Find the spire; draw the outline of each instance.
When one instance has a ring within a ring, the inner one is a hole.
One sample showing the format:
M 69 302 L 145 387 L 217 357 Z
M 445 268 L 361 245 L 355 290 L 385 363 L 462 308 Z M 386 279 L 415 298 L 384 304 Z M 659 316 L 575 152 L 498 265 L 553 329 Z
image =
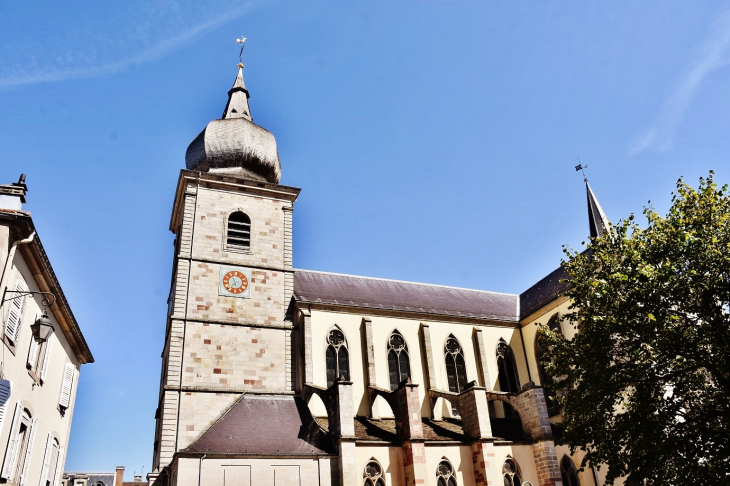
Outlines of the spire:
M 590 230 L 590 237 L 595 238 L 602 236 L 604 232 L 610 230 L 609 221 L 604 212 L 590 186 L 587 179 L 585 179 L 587 193 L 588 211 Z
M 228 92 L 228 96 L 229 98 L 223 114 L 222 119 L 245 118 L 250 121 L 252 121 L 248 100 L 250 96 L 248 90 L 246 89 L 243 77 L 243 71 L 244 65 L 241 63 L 238 64 L 238 74 L 233 86 Z

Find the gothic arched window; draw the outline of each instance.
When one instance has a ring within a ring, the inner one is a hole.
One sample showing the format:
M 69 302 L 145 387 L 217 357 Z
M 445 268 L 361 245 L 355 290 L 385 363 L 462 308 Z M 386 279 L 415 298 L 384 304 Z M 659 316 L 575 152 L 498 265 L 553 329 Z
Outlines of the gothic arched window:
M 399 384 L 410 377 L 410 368 L 408 350 L 407 345 L 402 335 L 396 329 L 391 335 L 388 342 L 388 362 L 390 386 L 391 391 L 397 390 Z
M 226 246 L 227 248 L 250 249 L 251 221 L 248 215 L 241 211 L 237 211 L 229 215 L 227 225 Z
M 467 380 L 465 362 L 461 346 L 456 338 L 451 334 L 446 342 L 444 350 L 447 376 L 449 391 L 457 393 L 461 393 L 466 388 Z
M 552 382 L 552 377 L 548 375 L 543 364 L 543 360 L 547 349 L 545 338 L 542 334 L 538 334 L 535 340 L 535 357 L 538 367 L 538 372 L 540 380 L 540 384 L 544 387 L 548 387 Z M 548 408 L 549 415 L 554 415 L 559 413 L 559 407 L 555 399 L 555 393 L 547 388 L 545 392 L 546 403 Z M 562 331 L 559 320 L 559 316 L 556 312 L 548 321 L 547 326 L 551 331 L 558 333 L 562 335 Z
M 564 455 L 561 461 L 560 465 L 562 481 L 564 486 L 581 486 L 578 478 L 577 468 L 571 458 L 566 455 Z
M 467 382 L 466 367 L 462 349 L 457 339 L 452 334 L 447 339 L 444 350 L 448 385 L 450 391 L 456 393 L 460 393 L 466 388 Z M 455 403 L 451 403 L 452 413 L 458 415 L 458 408 Z
M 349 381 L 349 356 L 346 341 L 343 332 L 338 329 L 332 329 L 327 338 L 326 361 L 327 387 L 331 387 L 341 376 L 345 381 Z
M 386 484 L 383 475 L 382 467 L 380 465 L 375 459 L 371 459 L 366 466 L 363 475 L 364 479 L 363 486 L 385 486 Z
M 453 466 L 451 464 L 445 457 L 440 462 L 437 468 L 437 486 L 457 486 L 457 483 Z
M 497 358 L 499 377 L 500 391 L 514 393 L 519 392 L 519 379 L 513 352 L 510 346 L 501 338 L 497 347 Z
M 519 467 L 514 459 L 508 457 L 505 461 L 503 465 L 503 472 L 504 486 L 521 486 L 522 482 L 519 471 Z

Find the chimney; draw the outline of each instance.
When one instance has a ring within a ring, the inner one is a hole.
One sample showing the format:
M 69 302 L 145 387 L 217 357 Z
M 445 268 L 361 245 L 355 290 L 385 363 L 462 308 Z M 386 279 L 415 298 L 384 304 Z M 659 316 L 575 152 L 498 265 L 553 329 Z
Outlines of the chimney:
M 141 482 L 142 482 L 142 476 L 140 475 L 135 475 L 134 478 L 134 482 L 138 483 Z
M 25 174 L 21 174 L 18 182 L 7 185 L 0 185 L 0 209 L 22 210 L 22 206 L 26 201 L 25 196 L 27 192 L 27 187 L 25 183 Z
M 114 486 L 123 486 L 123 479 L 125 468 L 124 466 L 117 466 L 116 469 L 115 477 Z

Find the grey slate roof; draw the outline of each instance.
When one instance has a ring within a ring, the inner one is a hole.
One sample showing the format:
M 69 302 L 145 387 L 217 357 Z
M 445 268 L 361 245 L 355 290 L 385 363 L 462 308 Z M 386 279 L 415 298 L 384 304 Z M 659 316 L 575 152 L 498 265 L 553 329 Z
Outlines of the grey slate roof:
M 338 274 L 305 270 L 296 270 L 294 281 L 294 297 L 298 302 L 336 305 L 461 317 L 488 319 L 516 322 L 519 316 L 519 296 L 516 295 L 401 281 Z
M 520 296 L 520 319 L 525 318 L 542 307 L 560 296 L 568 287 L 567 280 L 570 277 L 562 265 L 525 291 Z
M 186 453 L 257 454 L 327 454 L 334 452 L 334 448 L 325 434 L 312 417 L 308 407 L 299 397 L 289 396 L 266 396 L 244 395 L 194 442 L 181 452 Z

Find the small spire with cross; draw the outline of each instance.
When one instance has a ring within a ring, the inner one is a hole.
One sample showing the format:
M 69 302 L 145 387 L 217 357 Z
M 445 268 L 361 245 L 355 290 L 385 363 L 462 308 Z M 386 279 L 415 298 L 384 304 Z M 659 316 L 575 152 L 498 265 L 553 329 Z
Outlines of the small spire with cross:
M 241 46 L 239 54 L 239 62 L 238 66 L 239 68 L 243 68 L 244 66 L 242 62 L 242 56 L 245 45 L 246 37 L 241 36 L 241 38 L 237 39 L 236 40 L 237 44 L 240 44 Z

